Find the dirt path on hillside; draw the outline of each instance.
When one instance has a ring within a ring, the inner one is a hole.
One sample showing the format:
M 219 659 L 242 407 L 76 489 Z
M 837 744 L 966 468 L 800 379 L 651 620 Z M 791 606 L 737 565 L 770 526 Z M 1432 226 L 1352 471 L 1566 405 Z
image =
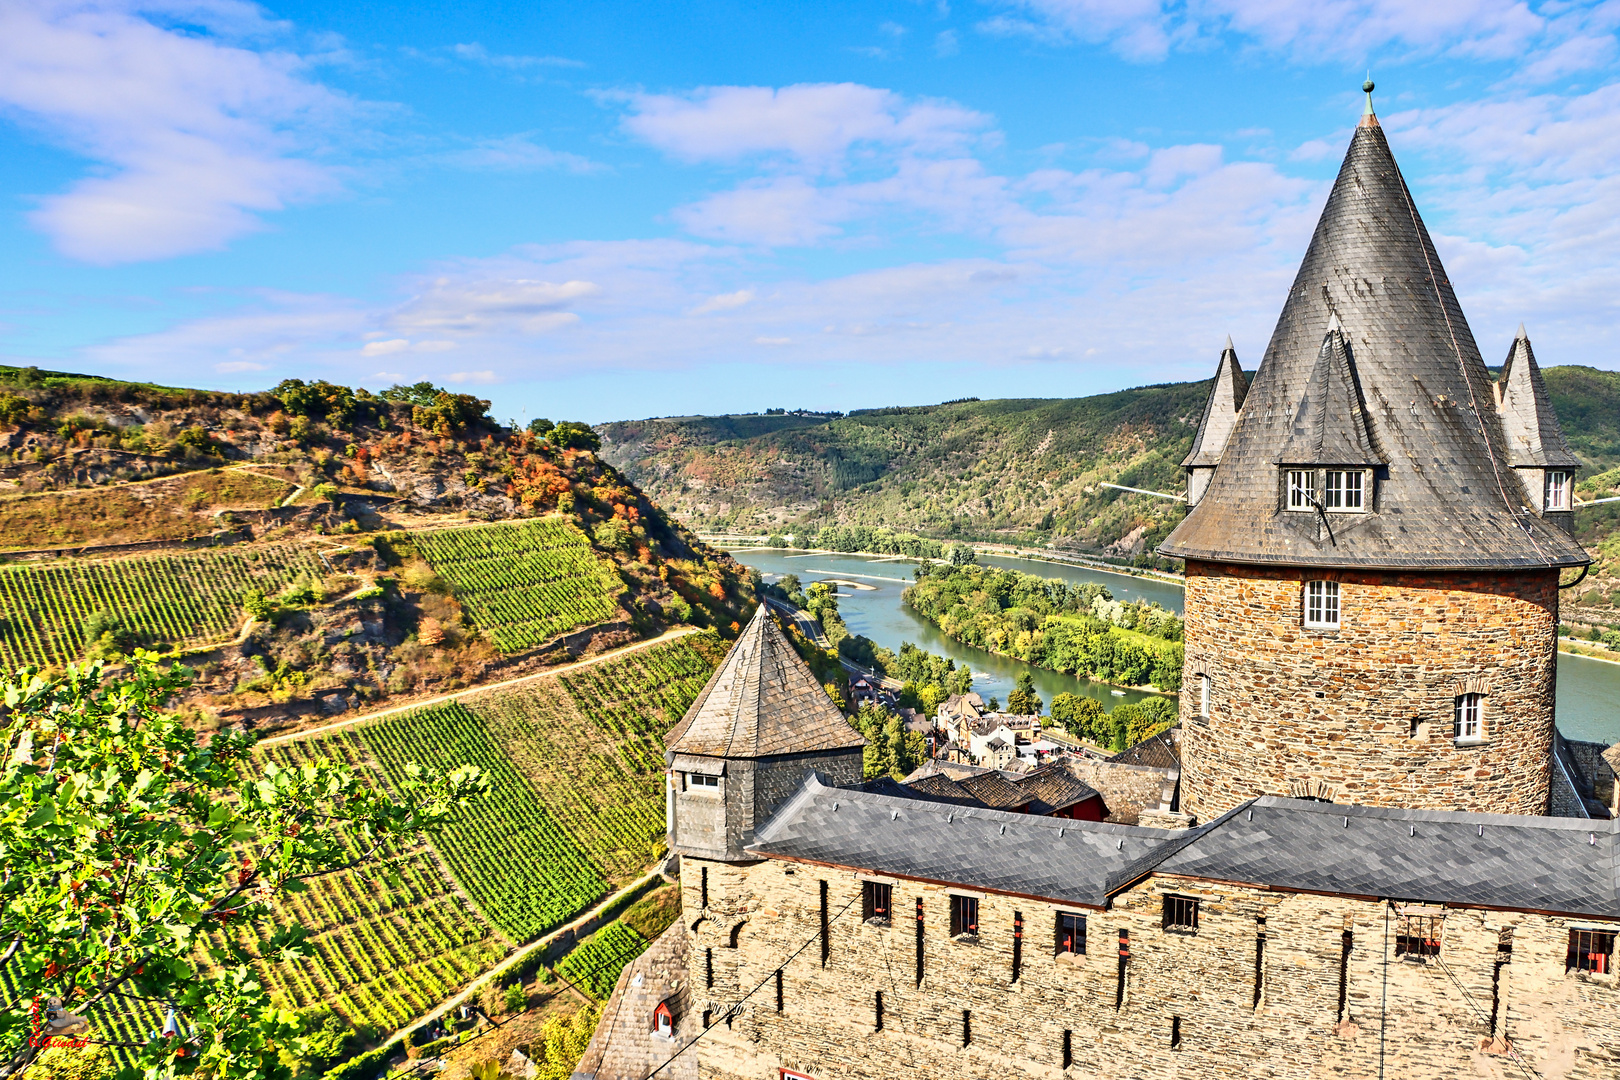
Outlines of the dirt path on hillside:
M 694 626 L 668 630 L 658 637 L 635 643 L 582 660 L 505 680 L 395 706 L 293 733 L 267 738 L 258 743 L 259 747 L 273 746 L 325 734 L 341 729 L 370 722 L 390 715 L 426 708 L 477 695 L 513 687 L 537 680 L 560 675 L 608 661 L 698 632 Z

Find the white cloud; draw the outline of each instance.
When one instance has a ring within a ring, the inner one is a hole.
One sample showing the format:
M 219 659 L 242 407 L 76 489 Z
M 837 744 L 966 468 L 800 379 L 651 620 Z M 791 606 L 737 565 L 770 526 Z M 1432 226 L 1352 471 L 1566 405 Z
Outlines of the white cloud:
M 792 339 L 788 337 L 759 336 L 754 338 L 754 343 L 758 345 L 767 346 L 784 346 L 792 343 Z
M 455 372 L 445 376 L 446 381 L 455 384 L 492 384 L 499 381 L 497 374 L 492 370 L 482 370 L 479 371 Z
M 937 33 L 934 44 L 934 52 L 937 57 L 946 58 L 957 55 L 960 50 L 959 38 L 955 30 L 948 29 Z
M 845 83 L 841 84 L 800 84 L 781 88 L 732 86 L 703 88 L 685 96 L 640 94 L 629 97 L 630 113 L 623 122 L 627 131 L 670 155 L 689 161 L 733 161 L 757 155 L 781 156 L 811 168 L 838 168 L 852 149 L 864 145 L 932 152 L 965 147 L 989 122 L 988 116 L 947 102 L 914 101 L 885 89 Z
M 753 290 L 743 289 L 734 292 L 716 295 L 707 299 L 692 310 L 691 314 L 698 315 L 721 311 L 733 310 L 749 303 L 756 298 Z
M 479 42 L 455 44 L 450 50 L 453 55 L 462 60 L 494 67 L 518 70 L 537 68 L 585 68 L 586 64 L 577 60 L 554 56 L 512 55 L 492 53 Z
M 525 334 L 543 334 L 578 321 L 579 316 L 566 308 L 601 291 L 594 282 L 576 280 L 557 282 L 521 279 L 468 280 L 444 275 L 424 284 L 420 291 L 391 316 L 390 323 L 401 330 L 450 334 L 461 333 L 514 332 Z
M 1327 57 L 1358 60 L 1383 50 L 1495 59 L 1534 55 L 1550 71 L 1587 70 L 1613 55 L 1612 11 L 1606 4 L 1578 5 L 1545 2 L 1535 5 L 1521 0 L 1225 0 L 1000 0 L 1005 11 L 978 24 L 987 34 L 1028 36 L 1051 43 L 1074 42 L 1105 44 L 1128 60 L 1159 61 L 1176 47 L 1207 49 L 1229 35 L 1301 62 L 1318 63 Z M 1531 65 L 1530 77 L 1545 77 Z
M 403 352 L 410 348 L 410 342 L 405 339 L 386 340 L 374 341 L 364 346 L 361 350 L 361 355 L 368 357 L 387 355 L 394 353 Z
M 252 5 L 231 0 L 200 3 L 123 0 L 12 0 L 0 5 L 0 105 L 50 139 L 96 162 L 96 173 L 41 199 L 29 218 L 69 257 L 103 265 L 220 249 L 234 238 L 264 227 L 261 215 L 337 191 L 334 170 L 313 160 L 322 131 L 348 118 L 355 103 L 308 79 L 303 61 L 292 53 L 234 45 L 232 39 L 275 40 L 281 30 Z M 189 25 L 189 30 L 167 29 L 154 20 L 164 17 Z
M 606 171 L 606 166 L 576 154 L 552 149 L 533 141 L 533 133 L 520 133 L 506 137 L 481 141 L 474 147 L 448 154 L 445 161 L 464 168 L 517 172 L 563 171 L 580 175 Z
M 221 373 L 230 374 L 254 372 L 267 370 L 267 365 L 245 361 L 233 361 L 214 364 L 214 369 Z

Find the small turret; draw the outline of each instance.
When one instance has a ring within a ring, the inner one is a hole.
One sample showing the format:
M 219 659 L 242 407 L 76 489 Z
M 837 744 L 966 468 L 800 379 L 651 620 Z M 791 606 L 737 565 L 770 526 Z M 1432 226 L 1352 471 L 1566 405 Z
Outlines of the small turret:
M 847 721 L 762 605 L 671 735 L 667 752 L 670 849 L 678 854 L 725 862 L 754 861 L 743 851 L 756 830 L 798 788 L 806 771 L 817 770 L 836 784 L 860 783 L 865 740 Z
M 1509 463 L 1520 478 L 1528 505 L 1545 519 L 1573 532 L 1573 480 L 1582 463 L 1571 450 L 1563 434 L 1522 322 L 1495 386 L 1497 407 L 1507 445 Z
M 1181 464 L 1187 473 L 1187 500 L 1189 508 L 1196 504 L 1214 476 L 1229 437 L 1237 422 L 1248 388 L 1248 381 L 1237 358 L 1232 341 L 1228 335 L 1218 365 L 1215 379 L 1190 450 Z

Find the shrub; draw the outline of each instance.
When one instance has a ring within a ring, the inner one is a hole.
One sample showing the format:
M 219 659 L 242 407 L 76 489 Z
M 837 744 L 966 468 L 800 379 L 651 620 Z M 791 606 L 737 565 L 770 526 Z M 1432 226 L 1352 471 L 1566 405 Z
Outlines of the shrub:
M 528 1002 L 528 997 L 522 985 L 514 984 L 505 989 L 503 997 L 503 1003 L 507 1012 L 516 1012 L 526 1007 Z

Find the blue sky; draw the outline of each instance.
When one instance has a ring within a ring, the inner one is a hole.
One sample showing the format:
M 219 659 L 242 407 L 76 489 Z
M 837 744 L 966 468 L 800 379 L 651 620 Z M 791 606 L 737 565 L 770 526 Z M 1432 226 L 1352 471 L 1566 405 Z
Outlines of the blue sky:
M 372 387 L 425 378 L 493 399 L 497 416 L 590 420 L 787 407 L 847 409 L 975 396 L 1068 396 L 1208 375 L 1229 332 L 1247 366 L 1257 364 L 1360 109 L 1359 81 L 1372 69 L 1379 112 L 1487 359 L 1497 361 L 1523 319 L 1542 362 L 1615 367 L 1620 306 L 1620 5 L 1498 0 L 961 0 L 787 3 L 249 4 L 218 0 L 5 0 L 0 22 L 0 360 L 190 385 L 253 390 L 296 376 Z

